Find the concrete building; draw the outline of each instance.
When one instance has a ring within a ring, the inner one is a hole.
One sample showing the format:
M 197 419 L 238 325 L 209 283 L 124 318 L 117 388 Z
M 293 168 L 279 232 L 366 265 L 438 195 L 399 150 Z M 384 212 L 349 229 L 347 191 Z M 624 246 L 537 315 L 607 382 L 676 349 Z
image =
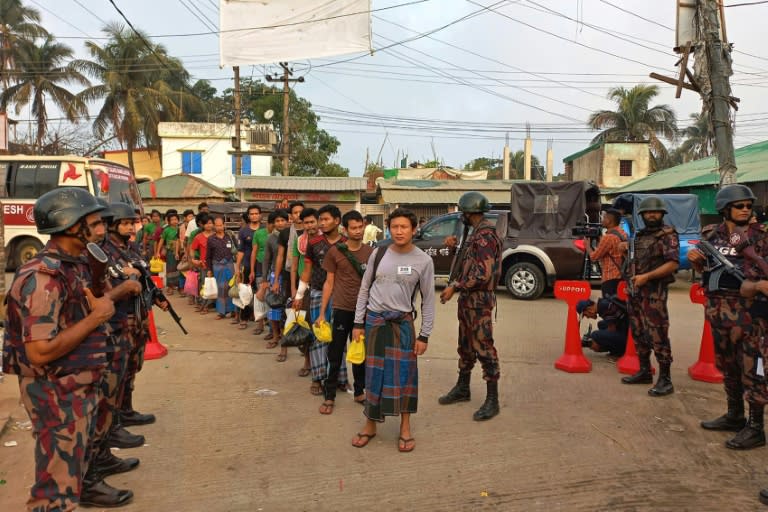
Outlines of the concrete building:
M 162 164 L 159 150 L 154 150 L 146 148 L 138 148 L 133 151 L 134 175 L 139 182 L 150 180 L 156 180 L 162 177 Z M 128 154 L 127 150 L 122 149 L 120 150 L 111 150 L 103 152 L 103 158 L 123 165 L 128 166 Z
M 363 177 L 334 177 L 262 176 L 238 176 L 235 182 L 236 194 L 241 202 L 279 202 L 283 200 L 304 202 L 307 207 L 318 208 L 327 204 L 335 204 L 343 213 L 353 209 L 360 210 L 362 193 L 366 191 L 367 179 Z
M 231 189 L 235 187 L 235 159 L 233 154 L 234 126 L 229 124 L 209 123 L 189 123 L 161 122 L 158 126 L 158 132 L 161 138 L 162 156 L 162 177 L 189 173 L 223 189 Z M 251 125 L 243 124 L 241 131 L 242 176 L 271 176 L 272 156 L 276 139 L 272 124 Z
M 602 189 L 612 189 L 621 187 L 641 178 L 648 176 L 650 172 L 650 152 L 648 142 L 598 142 L 578 152 L 564 158 L 565 172 L 568 181 L 593 181 Z

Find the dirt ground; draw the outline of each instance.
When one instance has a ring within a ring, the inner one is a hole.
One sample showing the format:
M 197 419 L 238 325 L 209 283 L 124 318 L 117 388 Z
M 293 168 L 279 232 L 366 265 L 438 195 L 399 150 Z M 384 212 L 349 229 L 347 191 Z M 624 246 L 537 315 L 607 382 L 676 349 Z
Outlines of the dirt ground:
M 134 489 L 136 497 L 124 511 L 322 511 L 386 507 L 389 511 L 412 510 L 439 511 L 468 510 L 520 511 L 761 510 L 756 492 L 768 483 L 766 447 L 742 453 L 723 448 L 729 434 L 703 431 L 697 424 L 724 412 L 723 386 L 690 380 L 686 371 L 698 356 L 704 309 L 689 302 L 686 282 L 677 282 L 671 294 L 673 376 L 676 392 L 670 397 L 650 398 L 646 386 L 623 386 L 613 363 L 600 354 L 586 352 L 594 364 L 590 374 L 566 374 L 552 366 L 563 350 L 566 305 L 552 298 L 520 303 L 501 293 L 495 334 L 502 363 L 501 414 L 490 422 L 474 423 L 470 417 L 485 396 L 479 367 L 474 370 L 473 401 L 451 406 L 438 406 L 437 397 L 449 389 L 456 377 L 456 302 L 438 306 L 438 317 L 427 353 L 420 360 L 420 405 L 412 423 L 417 449 L 407 454 L 397 452 L 398 421 L 388 420 L 365 449 L 352 448 L 350 440 L 363 423 L 362 409 L 348 395 L 339 397 L 334 414 L 322 417 L 316 410 L 322 401 L 308 392 L 310 380 L 296 376 L 302 360 L 294 349 L 285 363 L 275 363 L 276 350 L 267 350 L 261 337 L 198 314 L 176 297 L 174 301 L 191 335 L 184 337 L 165 313 L 155 313 L 162 340 L 171 351 L 165 358 L 148 362 L 139 377 L 135 402 L 139 410 L 158 414 L 157 424 L 131 429 L 147 436 L 147 446 L 116 453 L 141 458 L 141 466 L 133 472 L 108 478 L 112 485 Z M 13 420 L 0 441 L 17 441 L 18 446 L 0 448 L 0 510 L 21 510 L 33 477 L 33 443 L 29 432 L 17 429 L 17 421 L 27 420 L 18 404 L 17 382 L 8 375 L 0 386 L 0 419 L 10 411 Z M 271 397 L 258 393 L 266 389 L 278 392 Z

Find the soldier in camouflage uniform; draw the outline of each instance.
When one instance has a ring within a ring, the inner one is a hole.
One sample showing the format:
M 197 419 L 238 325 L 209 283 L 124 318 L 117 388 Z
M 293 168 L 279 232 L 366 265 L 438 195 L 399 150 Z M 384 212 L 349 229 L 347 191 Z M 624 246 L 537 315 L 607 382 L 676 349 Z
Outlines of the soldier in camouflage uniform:
M 630 254 L 631 275 L 628 283 L 630 291 L 628 306 L 631 327 L 640 363 L 640 370 L 635 374 L 622 378 L 622 382 L 626 384 L 652 383 L 650 356 L 652 348 L 659 364 L 659 375 L 656 385 L 647 391 L 650 396 L 664 396 L 674 392 L 670 374 L 672 359 L 669 335 L 669 317 L 667 309 L 668 285 L 675 281 L 674 274 L 679 265 L 679 238 L 674 228 L 663 224 L 663 217 L 666 213 L 666 204 L 658 196 L 650 196 L 640 202 L 638 212 L 642 217 L 645 227 L 638 231 L 633 242 L 634 254 Z
M 455 292 L 459 291 L 458 308 L 459 330 L 458 340 L 459 374 L 457 384 L 445 395 L 439 398 L 439 403 L 444 405 L 470 400 L 470 376 L 476 360 L 480 359 L 487 388 L 486 402 L 473 415 L 473 420 L 480 421 L 491 419 L 499 413 L 498 391 L 499 369 L 498 355 L 494 346 L 492 310 L 496 305 L 495 289 L 500 279 L 502 243 L 493 224 L 483 215 L 491 208 L 487 198 L 478 192 L 467 192 L 459 199 L 459 209 L 462 213 L 464 225 L 473 227 L 473 233 L 464 242 L 465 246 L 456 263 L 461 265 L 459 273 L 442 292 L 440 298 L 442 303 L 449 301 Z M 454 236 L 445 242 L 450 246 L 458 244 Z
M 149 308 L 153 305 L 146 299 L 137 301 L 139 308 L 139 314 L 130 311 L 128 318 L 130 345 L 126 374 L 123 380 L 118 402 L 119 412 L 118 416 L 121 427 L 150 424 L 155 422 L 156 418 L 153 414 L 142 414 L 133 409 L 133 394 L 136 376 L 143 366 L 145 348 L 150 336 L 149 331 Z M 109 227 L 109 253 L 114 255 L 121 264 L 126 273 L 134 275 L 140 274 L 137 265 L 145 265 L 140 254 L 135 245 L 130 242 L 130 238 L 135 228 L 128 225 L 139 216 L 130 204 L 122 203 L 114 203 L 110 208 L 113 215 L 113 220 Z M 126 429 L 122 428 L 118 438 L 114 434 L 110 436 L 110 442 L 113 447 L 122 440 L 130 445 L 130 439 L 123 435 Z M 167 303 L 163 302 L 155 303 L 162 309 L 167 309 Z
M 703 271 L 703 282 L 707 290 L 706 315 L 711 325 L 715 345 L 716 365 L 723 374 L 728 407 L 726 414 L 714 420 L 701 422 L 702 429 L 738 432 L 734 438 L 726 441 L 726 447 L 733 449 L 752 449 L 766 444 L 763 424 L 764 400 L 763 393 L 765 385 L 763 377 L 756 373 L 759 350 L 759 337 L 755 337 L 755 324 L 751 315 L 754 299 L 741 296 L 739 292 L 741 284 L 740 280 L 728 273 L 721 272 L 715 289 L 709 289 L 711 272 L 704 265 L 717 266 L 717 261 L 709 261 L 698 249 L 691 249 L 688 253 L 689 259 L 696 270 Z M 756 198 L 750 189 L 743 185 L 730 185 L 719 190 L 716 197 L 716 208 L 724 217 L 722 224 L 706 226 L 702 232 L 702 239 L 708 242 L 739 269 L 745 270 L 745 256 L 736 250 L 740 233 L 752 240 L 766 232 L 761 223 L 749 224 L 753 204 Z M 744 402 L 745 388 L 749 407 L 749 423 L 744 418 Z M 743 366 L 749 360 L 748 368 Z
M 747 279 L 742 283 L 740 290 L 743 297 L 754 300 L 749 312 L 752 321 L 753 334 L 748 338 L 749 344 L 744 345 L 743 369 L 745 385 L 747 388 L 747 381 L 752 380 L 755 385 L 745 393 L 745 397 L 751 408 L 753 403 L 760 404 L 764 407 L 768 400 L 768 390 L 765 380 L 756 380 L 757 359 L 756 354 L 762 357 L 763 362 L 768 361 L 768 344 L 764 341 L 768 335 L 768 264 L 766 260 L 768 256 L 768 234 L 764 233 L 753 235 L 752 230 L 753 226 L 750 226 L 749 238 L 736 248 L 745 254 L 744 272 Z M 768 488 L 760 490 L 759 499 L 763 504 L 768 505 Z M 749 427 L 754 418 L 750 418 L 745 429 Z M 762 413 L 760 419 L 762 424 Z
M 52 190 L 38 198 L 33 211 L 38 233 L 51 235 L 50 241 L 33 259 L 18 269 L 8 297 L 7 321 L 3 349 L 3 371 L 19 376 L 21 399 L 31 419 L 35 441 L 35 479 L 27 505 L 28 510 L 38 512 L 74 510 L 80 503 L 113 508 L 128 503 L 133 495 L 131 491 L 114 489 L 100 478 L 84 479 L 92 449 L 91 441 L 96 425 L 96 412 L 100 398 L 100 386 L 113 350 L 113 339 L 107 321 L 115 313 L 113 299 L 138 290 L 129 285 L 109 290 L 100 298 L 95 298 L 89 287 L 101 279 L 92 275 L 87 259 L 83 255 L 87 243 L 104 237 L 104 227 L 99 213 L 103 208 L 90 193 L 80 188 L 67 187 Z

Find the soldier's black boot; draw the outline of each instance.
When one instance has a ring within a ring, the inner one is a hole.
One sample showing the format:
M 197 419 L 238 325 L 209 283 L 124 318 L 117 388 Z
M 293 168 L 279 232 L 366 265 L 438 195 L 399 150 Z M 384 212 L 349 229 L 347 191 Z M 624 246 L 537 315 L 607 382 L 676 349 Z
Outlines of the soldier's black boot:
M 128 472 L 138 467 L 140 462 L 138 458 L 128 458 L 122 459 L 115 456 L 105 444 L 99 452 L 92 464 L 94 472 L 98 474 L 101 478 L 120 473 Z
M 80 497 L 80 505 L 107 508 L 114 508 L 123 506 L 129 503 L 133 497 L 133 492 L 130 490 L 123 490 L 117 489 L 109 485 L 100 477 L 96 475 L 90 469 L 83 480 L 83 488 Z
M 123 426 L 131 426 L 151 424 L 157 420 L 154 414 L 141 414 L 133 409 L 132 400 L 133 389 L 127 389 L 125 395 L 123 408 L 120 413 L 121 417 L 121 422 Z
M 471 372 L 460 373 L 456 384 L 445 396 L 438 397 L 439 404 L 446 405 L 471 400 L 470 385 Z
M 483 421 L 488 420 L 499 414 L 498 389 L 498 382 L 494 381 L 495 382 L 487 382 L 487 395 L 484 404 L 474 413 L 473 418 L 476 421 Z
M 713 420 L 707 421 L 702 421 L 700 424 L 702 428 L 709 430 L 739 432 L 746 426 L 746 420 L 744 416 L 744 406 L 742 398 L 734 399 L 728 398 L 728 410 L 725 414 Z
M 674 392 L 674 388 L 671 380 L 670 369 L 670 363 L 661 363 L 659 366 L 659 375 L 655 386 L 648 390 L 648 395 L 657 397 L 668 395 Z
M 120 414 L 116 412 L 113 427 L 107 438 L 107 443 L 109 447 L 124 448 L 133 448 L 141 446 L 145 443 L 145 436 L 133 434 L 126 430 L 121 423 Z
M 639 371 L 632 375 L 621 378 L 621 382 L 625 384 L 645 384 L 652 383 L 652 375 L 651 370 L 650 355 L 646 356 L 639 356 L 640 367 Z
M 737 450 L 747 450 L 763 446 L 766 444 L 764 428 L 764 405 L 758 405 L 750 404 L 749 409 L 749 417 L 746 426 L 741 430 L 731 439 L 725 442 L 726 448 Z
M 759 493 L 759 501 L 764 504 L 768 506 L 768 489 L 762 489 Z

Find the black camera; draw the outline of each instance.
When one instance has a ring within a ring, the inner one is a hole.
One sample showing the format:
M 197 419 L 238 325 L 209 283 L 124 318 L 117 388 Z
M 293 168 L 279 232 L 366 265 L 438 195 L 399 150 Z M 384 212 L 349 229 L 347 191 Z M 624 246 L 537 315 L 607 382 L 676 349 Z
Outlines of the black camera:
M 602 234 L 602 228 L 601 224 L 595 223 L 588 223 L 583 225 L 579 225 L 572 228 L 572 235 L 576 237 L 584 237 L 596 239 L 600 238 Z

